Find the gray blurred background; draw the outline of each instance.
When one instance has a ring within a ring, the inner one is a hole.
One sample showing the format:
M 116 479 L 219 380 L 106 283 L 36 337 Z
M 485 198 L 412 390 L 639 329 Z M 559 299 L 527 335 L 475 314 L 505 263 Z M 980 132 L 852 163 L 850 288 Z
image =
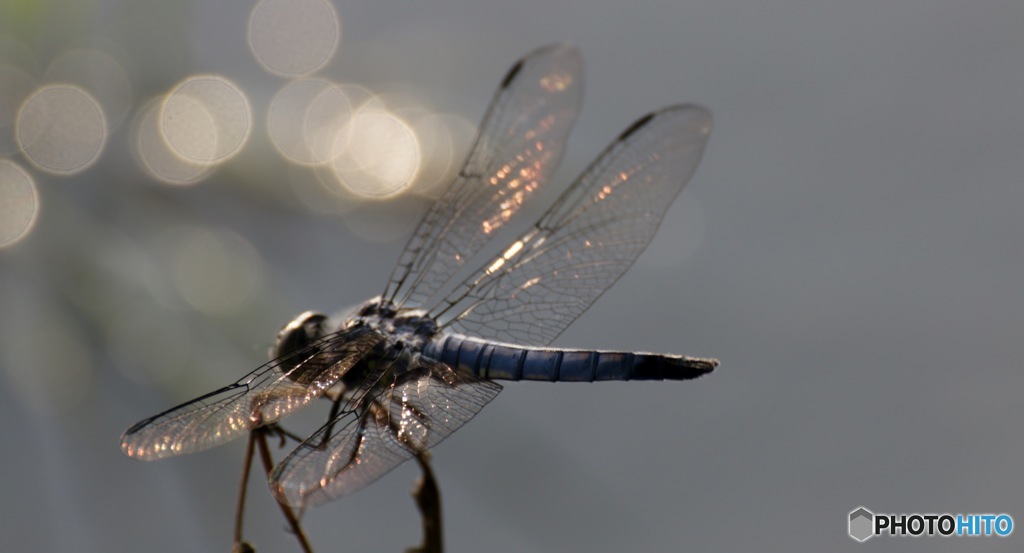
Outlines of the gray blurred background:
M 715 130 L 698 174 L 668 214 L 657 239 L 627 275 L 557 341 L 559 346 L 672 352 L 721 358 L 719 371 L 694 383 L 511 384 L 486 410 L 433 452 L 444 501 L 446 543 L 454 551 L 1020 551 L 1022 529 L 1007 538 L 874 538 L 862 546 L 847 536 L 846 514 L 860 505 L 885 513 L 1008 513 L 1024 525 L 1024 482 L 1020 479 L 1024 336 L 1024 185 L 1024 4 L 1016 0 L 686 1 L 335 2 L 342 34 L 332 58 L 315 76 L 365 88 L 410 111 L 444 114 L 460 149 L 509 65 L 536 46 L 569 39 L 582 51 L 587 66 L 584 108 L 560 170 L 539 204 L 549 201 L 620 131 L 646 111 L 687 100 L 707 105 L 716 113 Z M 118 436 L 130 423 L 229 382 L 263 362 L 277 328 L 303 309 L 340 310 L 378 293 L 434 186 L 385 201 L 311 195 L 323 173 L 290 162 L 273 148 L 266 119 L 271 100 L 289 81 L 261 65 L 246 41 L 253 2 L 0 2 L 0 127 L 4 159 L 36 184 L 39 214 L 28 234 L 0 251 L 0 418 L 4 422 L 0 532 L 4 551 L 228 551 L 243 443 L 156 463 L 133 462 L 119 452 Z M 186 186 L 163 183 L 139 163 L 136 128 L 143 106 L 194 74 L 226 77 L 247 95 L 252 115 L 248 142 L 199 182 Z M 82 47 L 103 52 L 123 70 L 122 86 L 111 93 L 112 78 L 79 78 L 106 110 L 105 140 L 92 165 L 56 174 L 14 147 L 15 110 L 38 88 L 67 80 L 55 60 Z M 402 551 L 420 538 L 419 518 L 408 493 L 418 472 L 411 463 L 351 497 L 307 513 L 304 524 L 317 551 Z M 258 474 L 252 478 L 246 535 L 261 551 L 298 551 Z

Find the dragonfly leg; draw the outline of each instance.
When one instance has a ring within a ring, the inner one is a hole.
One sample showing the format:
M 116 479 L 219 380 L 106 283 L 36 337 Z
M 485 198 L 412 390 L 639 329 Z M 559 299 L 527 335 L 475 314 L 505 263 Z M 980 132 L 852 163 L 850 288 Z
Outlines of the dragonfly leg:
M 286 444 L 286 440 L 289 439 L 296 441 L 298 443 L 303 443 L 304 438 L 286 430 L 277 423 L 272 423 L 261 427 L 269 435 L 276 435 L 280 438 L 279 448 L 284 448 Z
M 299 519 L 288 505 L 283 503 L 277 502 L 294 535 L 299 542 L 304 553 L 314 553 L 302 529 Z M 259 449 L 261 459 L 268 478 L 274 469 L 274 463 L 271 457 L 267 440 L 268 431 L 263 427 L 259 427 L 251 432 L 251 440 L 254 439 Z
M 327 427 L 317 447 L 319 449 L 325 448 L 332 435 L 334 426 L 344 398 L 340 395 L 332 401 L 332 406 L 328 415 L 328 419 Z M 298 440 L 301 442 L 304 440 Z
M 416 454 L 415 458 L 420 466 L 423 473 L 422 477 L 417 483 L 413 491 L 414 500 L 422 515 L 424 534 L 422 545 L 409 549 L 406 553 L 442 553 L 442 521 L 439 489 L 429 462 L 429 452 L 424 451 Z

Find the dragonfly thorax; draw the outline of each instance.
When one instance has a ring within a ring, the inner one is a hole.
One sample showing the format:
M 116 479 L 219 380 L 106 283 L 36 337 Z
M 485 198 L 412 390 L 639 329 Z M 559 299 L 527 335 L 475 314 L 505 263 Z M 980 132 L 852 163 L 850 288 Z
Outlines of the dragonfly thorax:
M 420 351 L 426 343 L 438 333 L 438 324 L 423 309 L 399 308 L 391 301 L 377 297 L 369 300 L 357 308 L 349 318 L 341 324 L 342 328 L 349 328 L 359 325 L 366 325 L 389 337 L 393 343 L 407 346 L 414 351 Z
M 392 302 L 376 297 L 353 309 L 343 317 L 339 328 L 332 328 L 326 315 L 312 311 L 303 312 L 280 329 L 270 355 L 271 359 L 287 358 L 333 332 L 366 325 L 386 336 L 392 346 L 404 346 L 413 351 L 421 351 L 425 344 L 438 333 L 438 324 L 421 309 L 399 308 Z

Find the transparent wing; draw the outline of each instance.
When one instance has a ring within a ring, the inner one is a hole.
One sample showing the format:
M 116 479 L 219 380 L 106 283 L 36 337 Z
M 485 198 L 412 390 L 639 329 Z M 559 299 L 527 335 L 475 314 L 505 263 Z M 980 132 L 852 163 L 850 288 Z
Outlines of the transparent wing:
M 534 226 L 494 260 L 460 285 L 431 312 L 447 329 L 469 335 L 509 342 L 548 345 L 630 267 L 654 236 L 665 212 L 696 169 L 713 122 L 709 111 L 694 105 L 672 106 L 643 117 L 622 133 L 551 207 Z
M 582 61 L 576 49 L 565 44 L 538 49 L 517 62 L 505 77 L 483 119 L 477 139 L 460 173 L 420 222 L 393 271 L 383 297 L 401 305 L 411 301 L 421 306 L 448 281 L 469 257 L 478 252 L 495 232 L 509 221 L 556 167 L 560 160 L 568 134 L 579 110 L 582 90 Z
M 374 348 L 385 337 L 367 327 L 359 327 L 333 333 L 290 355 L 276 359 L 258 368 L 234 383 L 137 423 L 125 431 L 121 438 L 121 450 L 130 457 L 143 460 L 152 460 L 204 450 L 234 439 L 257 427 L 272 423 L 304 406 L 327 391 L 360 359 Z
M 400 359 L 392 365 L 395 374 L 390 383 L 378 381 L 378 391 L 365 394 L 365 401 L 350 404 L 338 417 L 316 432 L 278 465 L 270 478 L 270 485 L 278 500 L 297 508 L 316 506 L 334 500 L 365 487 L 413 456 L 430 449 L 467 422 L 501 391 L 499 384 L 455 371 L 444 364 L 418 355 Z

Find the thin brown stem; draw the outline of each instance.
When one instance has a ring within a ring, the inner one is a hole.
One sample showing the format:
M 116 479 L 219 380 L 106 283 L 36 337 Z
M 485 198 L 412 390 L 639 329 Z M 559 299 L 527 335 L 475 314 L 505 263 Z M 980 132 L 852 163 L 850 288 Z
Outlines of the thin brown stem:
M 302 549 L 305 553 L 314 553 L 302 529 L 299 521 L 290 507 L 286 504 L 277 502 L 293 533 L 299 542 Z M 270 454 L 269 448 L 266 437 L 266 432 L 261 428 L 253 431 L 260 453 L 261 459 L 268 477 L 269 477 L 274 468 L 274 464 Z
M 242 546 L 242 534 L 244 515 L 244 508 L 246 500 L 247 488 L 254 452 L 254 433 L 250 432 L 248 439 L 244 456 L 244 461 L 236 509 L 236 513 L 233 540 L 233 551 L 239 550 Z
M 428 452 L 421 452 L 415 457 L 423 473 L 422 477 L 417 483 L 413 493 L 414 500 L 422 515 L 424 535 L 422 545 L 408 550 L 408 553 L 443 553 L 442 538 L 442 520 L 439 488 L 430 465 Z

